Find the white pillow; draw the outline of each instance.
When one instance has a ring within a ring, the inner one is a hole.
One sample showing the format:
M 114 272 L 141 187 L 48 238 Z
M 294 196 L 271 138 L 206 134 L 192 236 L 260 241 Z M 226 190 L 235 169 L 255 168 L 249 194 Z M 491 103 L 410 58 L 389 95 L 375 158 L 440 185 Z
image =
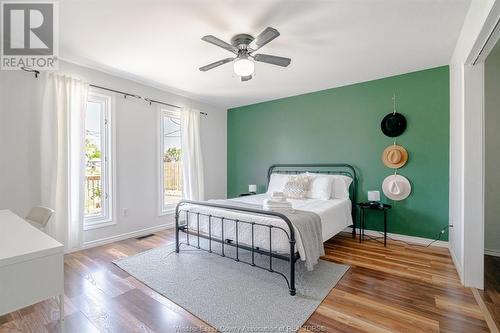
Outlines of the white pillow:
M 334 178 L 334 190 L 333 197 L 337 199 L 349 199 L 349 188 L 353 180 L 351 177 L 343 175 L 332 175 Z
M 317 174 L 313 173 L 305 173 L 311 177 L 311 181 L 309 190 L 308 195 L 309 198 L 325 200 L 329 200 L 333 197 L 332 193 L 333 189 L 334 178 L 330 175 Z
M 285 185 L 291 176 L 288 174 L 272 173 L 270 179 L 267 191 L 268 194 L 272 194 L 274 192 L 283 192 Z
M 283 191 L 285 196 L 288 198 L 297 199 L 302 199 L 306 198 L 309 191 L 311 177 L 305 174 L 300 174 L 302 175 L 291 176 L 286 183 Z

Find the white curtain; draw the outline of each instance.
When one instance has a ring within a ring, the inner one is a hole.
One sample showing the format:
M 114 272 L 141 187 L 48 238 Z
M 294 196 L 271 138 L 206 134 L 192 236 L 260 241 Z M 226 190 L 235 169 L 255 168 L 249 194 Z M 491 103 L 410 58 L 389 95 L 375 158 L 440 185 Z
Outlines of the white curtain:
M 204 190 L 203 167 L 200 131 L 200 112 L 195 110 L 185 108 L 181 112 L 181 141 L 182 153 L 183 175 L 183 198 L 191 200 L 204 200 Z
M 84 162 L 85 114 L 89 85 L 77 79 L 56 74 L 46 74 L 42 97 L 40 151 L 41 175 L 41 194 L 42 204 L 55 210 L 54 216 L 47 226 L 47 232 L 53 237 L 65 245 L 67 251 L 81 246 L 83 237 L 84 191 Z

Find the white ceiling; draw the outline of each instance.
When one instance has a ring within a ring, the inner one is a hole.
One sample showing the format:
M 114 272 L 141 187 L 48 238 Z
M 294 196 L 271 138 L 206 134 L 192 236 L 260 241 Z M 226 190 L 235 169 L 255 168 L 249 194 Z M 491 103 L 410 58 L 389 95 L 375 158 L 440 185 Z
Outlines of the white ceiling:
M 60 53 L 62 59 L 98 68 L 203 101 L 216 106 L 231 107 L 249 104 L 448 64 L 464 19 L 470 0 L 212 0 L 178 0 L 174 1 L 128 0 L 66 0 L 60 2 Z M 249 33 L 255 36 L 268 26 L 278 29 L 282 35 L 262 48 L 262 53 L 291 57 L 293 61 L 287 69 L 257 62 L 255 76 L 251 81 L 241 82 L 233 73 L 231 62 L 208 72 L 199 72 L 200 66 L 231 56 L 229 52 L 200 40 L 205 34 L 212 34 L 228 42 L 236 33 Z

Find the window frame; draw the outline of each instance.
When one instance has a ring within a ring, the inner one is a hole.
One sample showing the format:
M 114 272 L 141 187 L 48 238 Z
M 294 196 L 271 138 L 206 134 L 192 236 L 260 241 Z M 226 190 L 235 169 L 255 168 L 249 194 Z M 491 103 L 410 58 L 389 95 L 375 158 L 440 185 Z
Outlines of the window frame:
M 181 120 L 181 111 L 180 109 L 167 106 L 159 106 L 158 127 L 158 164 L 157 162 L 158 168 L 159 185 L 158 188 L 158 215 L 160 216 L 169 215 L 173 213 L 177 204 L 165 204 L 164 199 L 164 167 L 163 163 L 164 155 L 164 140 L 163 136 L 164 132 L 164 123 L 163 121 L 165 116 L 175 117 Z M 182 153 L 182 146 L 181 148 L 181 155 Z M 182 161 L 182 154 L 181 159 Z
M 101 200 L 102 206 L 102 213 L 97 215 L 84 215 L 84 230 L 88 230 L 116 224 L 113 220 L 115 203 L 114 205 L 114 178 L 115 174 L 114 169 L 114 141 L 113 114 L 113 95 L 109 94 L 105 94 L 92 88 L 88 92 L 87 102 L 99 103 L 102 107 L 101 124 L 101 177 L 102 191 L 105 198 Z

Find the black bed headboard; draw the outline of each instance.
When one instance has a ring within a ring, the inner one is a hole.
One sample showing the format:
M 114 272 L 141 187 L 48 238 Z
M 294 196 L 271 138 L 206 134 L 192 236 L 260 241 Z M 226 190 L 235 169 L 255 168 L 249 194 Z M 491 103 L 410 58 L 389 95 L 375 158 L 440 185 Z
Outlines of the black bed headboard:
M 356 211 L 356 203 L 358 179 L 356 170 L 352 165 L 344 163 L 329 163 L 325 164 L 279 164 L 271 165 L 268 170 L 267 180 L 268 186 L 269 184 L 270 178 L 273 173 L 292 174 L 298 174 L 306 172 L 329 174 L 337 174 L 349 176 L 353 179 L 349 189 L 349 194 L 352 205 L 352 211 L 353 223 L 355 223 Z

